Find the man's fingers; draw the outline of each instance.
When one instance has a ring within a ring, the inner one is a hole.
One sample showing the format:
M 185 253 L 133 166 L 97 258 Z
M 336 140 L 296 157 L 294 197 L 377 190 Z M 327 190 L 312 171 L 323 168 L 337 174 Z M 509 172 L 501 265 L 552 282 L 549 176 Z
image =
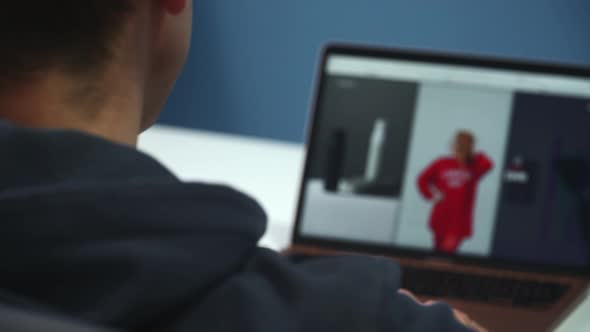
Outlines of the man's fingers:
M 467 327 L 477 332 L 488 332 L 488 330 L 483 327 L 476 322 L 471 319 L 470 319 L 468 315 L 456 309 L 452 309 L 456 319 L 461 323 Z
M 416 302 L 423 305 L 429 306 L 434 305 L 438 303 L 438 301 L 428 300 L 430 301 L 425 301 L 425 302 L 418 299 L 414 294 L 409 291 L 404 289 L 400 289 L 398 292 L 403 295 L 407 296 Z
M 412 293 L 409 291 L 405 289 L 400 289 L 398 292 L 401 294 L 406 296 L 410 298 L 416 302 L 421 303 L 417 297 Z
M 469 316 L 463 312 L 456 309 L 453 309 L 454 316 L 460 323 L 473 330 L 477 332 L 489 332 L 481 326 L 476 322 L 469 318 Z M 405 289 L 401 289 L 397 292 L 408 297 L 417 303 L 426 306 L 430 306 L 439 303 L 438 301 L 428 300 L 430 301 L 420 301 L 414 294 L 409 291 Z
M 463 323 L 466 323 L 470 321 L 469 317 L 464 313 L 456 309 L 453 309 L 454 314 L 457 320 L 458 320 Z

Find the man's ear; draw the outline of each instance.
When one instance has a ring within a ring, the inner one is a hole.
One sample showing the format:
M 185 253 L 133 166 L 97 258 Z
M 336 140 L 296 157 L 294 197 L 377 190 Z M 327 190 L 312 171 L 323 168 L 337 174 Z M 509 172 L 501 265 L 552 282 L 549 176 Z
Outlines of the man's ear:
M 187 0 L 159 0 L 159 1 L 161 5 L 169 14 L 174 15 L 178 15 L 184 11 L 184 10 L 187 6 Z

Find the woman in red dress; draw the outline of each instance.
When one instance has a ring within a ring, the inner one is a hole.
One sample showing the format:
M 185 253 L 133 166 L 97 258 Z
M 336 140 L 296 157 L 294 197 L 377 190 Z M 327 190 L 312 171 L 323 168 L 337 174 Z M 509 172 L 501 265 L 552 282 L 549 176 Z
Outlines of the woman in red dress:
M 472 235 L 473 229 L 473 217 L 477 186 L 482 177 L 492 169 L 494 163 L 483 153 L 474 153 L 475 139 L 474 135 L 467 131 L 461 131 L 456 134 L 453 146 L 453 156 L 440 158 L 431 163 L 418 177 L 418 188 L 424 198 L 434 203 L 429 225 L 434 237 L 435 250 L 446 253 L 455 253 L 463 241 Z

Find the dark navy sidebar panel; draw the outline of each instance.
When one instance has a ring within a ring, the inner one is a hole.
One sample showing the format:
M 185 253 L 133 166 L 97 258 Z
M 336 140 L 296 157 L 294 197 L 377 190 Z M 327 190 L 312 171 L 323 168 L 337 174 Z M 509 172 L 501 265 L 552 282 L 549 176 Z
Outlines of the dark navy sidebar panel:
M 557 264 L 582 266 L 590 262 L 590 99 L 584 99 L 528 94 L 517 94 L 515 98 L 505 169 L 506 174 L 510 169 L 518 168 L 526 175 L 526 181 L 514 181 L 504 178 L 499 206 L 493 253 L 494 257 Z

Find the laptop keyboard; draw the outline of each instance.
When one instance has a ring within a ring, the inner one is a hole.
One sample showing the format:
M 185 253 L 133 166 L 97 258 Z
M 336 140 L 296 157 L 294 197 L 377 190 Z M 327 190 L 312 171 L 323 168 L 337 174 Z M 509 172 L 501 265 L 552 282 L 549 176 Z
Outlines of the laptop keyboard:
M 402 287 L 411 291 L 418 295 L 435 298 L 448 298 L 482 302 L 493 304 L 511 305 L 515 307 L 540 308 L 549 306 L 557 302 L 565 293 L 569 287 L 563 284 L 522 280 L 497 277 L 488 277 L 445 271 L 408 267 L 404 267 Z

